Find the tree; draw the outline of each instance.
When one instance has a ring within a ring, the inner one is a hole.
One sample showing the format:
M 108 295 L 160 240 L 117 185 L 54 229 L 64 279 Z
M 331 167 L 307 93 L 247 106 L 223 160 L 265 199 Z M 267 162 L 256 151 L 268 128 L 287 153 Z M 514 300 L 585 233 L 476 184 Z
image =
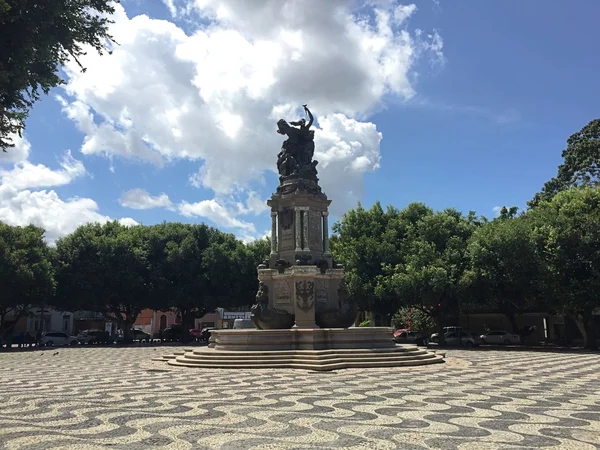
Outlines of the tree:
M 149 228 L 150 258 L 156 284 L 157 296 L 161 299 L 158 303 L 161 309 L 175 309 L 180 316 L 184 332 L 184 339 L 188 337 L 187 331 L 194 326 L 194 318 L 203 316 L 207 309 L 205 295 L 210 282 L 205 261 L 205 252 L 209 245 L 210 235 L 213 230 L 203 224 L 196 225 L 177 223 L 164 223 Z
M 109 320 L 115 321 L 123 332 L 125 342 L 131 341 L 130 330 L 142 309 L 156 307 L 159 300 L 154 283 L 154 271 L 149 260 L 148 235 L 148 228 L 142 226 L 126 227 L 115 221 L 104 224 L 90 224 L 79 227 L 75 232 L 57 241 L 57 270 L 58 292 L 56 303 L 59 308 L 66 310 L 90 310 L 100 312 Z
M 9 315 L 17 319 L 28 314 L 32 307 L 46 304 L 54 293 L 55 285 L 51 251 L 44 240 L 44 230 L 32 225 L 24 227 L 13 227 L 0 222 L 0 336 L 10 330 L 11 326 L 6 327 L 6 319 Z
M 403 245 L 404 233 L 402 223 L 429 213 L 428 208 L 420 204 L 411 204 L 404 212 L 406 217 L 400 218 L 400 212 L 395 208 L 389 206 L 385 212 L 377 201 L 370 209 L 366 210 L 359 204 L 357 208 L 346 213 L 342 216 L 341 220 L 333 225 L 333 230 L 335 234 L 331 237 L 330 244 L 331 251 L 335 259 L 343 263 L 345 267 L 345 280 L 350 294 L 358 303 L 362 310 L 375 312 L 390 316 L 398 310 L 394 299 L 390 299 L 387 292 L 376 291 L 377 277 L 383 275 L 383 268 L 385 264 L 393 265 L 400 262 L 401 251 L 399 247 Z
M 541 269 L 541 262 L 530 224 L 526 217 L 514 217 L 514 214 L 501 214 L 499 218 L 492 221 L 477 229 L 470 240 L 468 247 L 468 254 L 470 261 L 470 269 L 466 271 L 463 282 L 476 292 L 475 306 L 483 309 L 504 314 L 509 320 L 514 334 L 519 332 L 516 320 L 516 314 L 536 305 L 539 296 Z
M 246 244 L 243 248 L 244 252 L 240 262 L 239 272 L 240 284 L 240 292 L 235 305 L 230 305 L 233 307 L 242 307 L 247 310 L 254 303 L 256 294 L 258 287 L 258 277 L 257 266 L 270 256 L 271 244 L 270 239 L 264 238 Z
M 87 45 L 102 54 L 112 39 L 108 32 L 108 25 L 113 22 L 108 18 L 115 10 L 113 0 L 0 0 L 0 40 L 2 47 L 0 54 L 0 148 L 4 151 L 13 145 L 10 135 L 14 133 L 20 134 L 30 109 L 39 98 L 40 91 L 47 94 L 50 89 L 63 83 L 58 73 L 59 68 L 72 58 L 76 61 L 85 54 Z
M 460 311 L 460 301 L 464 289 L 461 281 L 468 266 L 468 260 L 466 252 L 466 244 L 479 223 L 472 212 L 466 217 L 452 208 L 439 212 L 425 214 L 412 223 L 407 222 L 401 263 L 394 265 L 385 265 L 383 274 L 377 278 L 377 290 L 380 296 L 385 293 L 398 299 L 398 306 L 412 307 L 421 311 L 432 318 L 438 330 L 440 338 L 440 345 L 444 344 L 442 327 L 445 321 L 456 320 Z
M 600 223 L 600 187 L 571 188 L 557 194 L 549 201 L 543 201 L 527 213 L 534 227 L 534 236 L 544 264 L 544 275 L 545 296 L 556 311 L 572 318 L 578 326 L 584 338 L 586 348 L 597 349 L 597 336 L 593 314 L 594 310 L 600 307 Z
M 546 182 L 541 192 L 536 194 L 528 204 L 531 209 L 541 203 L 539 202 L 551 200 L 558 193 L 576 186 L 596 186 L 600 184 L 600 119 L 595 119 L 590 122 L 578 132 L 569 137 L 567 141 L 567 148 L 562 152 L 563 162 L 558 168 L 557 176 Z

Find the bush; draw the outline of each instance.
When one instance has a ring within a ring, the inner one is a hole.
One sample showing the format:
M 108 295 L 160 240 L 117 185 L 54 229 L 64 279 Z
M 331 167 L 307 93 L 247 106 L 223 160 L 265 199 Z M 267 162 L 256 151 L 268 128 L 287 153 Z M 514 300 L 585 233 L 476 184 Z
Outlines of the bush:
M 392 325 L 396 328 L 404 328 L 416 331 L 425 331 L 434 327 L 436 325 L 430 315 L 416 308 L 411 308 L 405 307 L 397 311 L 392 318 Z

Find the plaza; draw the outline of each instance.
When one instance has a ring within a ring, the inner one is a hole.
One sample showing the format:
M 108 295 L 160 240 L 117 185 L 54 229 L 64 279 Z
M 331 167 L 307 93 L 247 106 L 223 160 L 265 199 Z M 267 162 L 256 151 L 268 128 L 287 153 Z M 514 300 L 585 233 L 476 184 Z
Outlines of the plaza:
M 13 450 L 72 449 L 305 449 L 309 448 L 390 449 L 523 449 L 527 448 L 596 449 L 600 444 L 600 355 L 591 353 L 554 353 L 500 350 L 448 350 L 444 363 L 429 366 L 386 369 L 352 369 L 328 372 L 293 370 L 210 370 L 170 366 L 153 358 L 176 351 L 177 347 L 77 347 L 0 354 L 0 448 Z

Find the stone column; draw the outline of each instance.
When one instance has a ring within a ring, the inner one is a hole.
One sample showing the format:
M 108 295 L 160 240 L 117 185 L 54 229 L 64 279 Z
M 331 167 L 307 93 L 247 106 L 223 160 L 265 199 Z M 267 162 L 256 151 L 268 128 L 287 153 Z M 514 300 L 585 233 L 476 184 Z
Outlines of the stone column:
M 295 221 L 294 219 L 295 234 L 296 246 L 295 251 L 298 252 L 302 250 L 302 236 L 301 219 L 302 211 L 300 207 L 296 207 L 295 210 Z
M 304 218 L 303 221 L 303 250 L 308 251 L 310 250 L 309 243 L 309 211 L 308 207 L 305 207 L 303 213 Z
M 278 212 L 276 211 L 272 211 L 271 214 L 272 223 L 271 236 L 271 255 L 276 255 L 277 253 L 277 222 Z
M 329 239 L 328 232 L 329 234 L 328 223 L 328 217 L 329 213 L 326 211 L 322 213 L 323 221 L 323 248 L 324 254 L 328 255 L 330 254 L 329 249 Z

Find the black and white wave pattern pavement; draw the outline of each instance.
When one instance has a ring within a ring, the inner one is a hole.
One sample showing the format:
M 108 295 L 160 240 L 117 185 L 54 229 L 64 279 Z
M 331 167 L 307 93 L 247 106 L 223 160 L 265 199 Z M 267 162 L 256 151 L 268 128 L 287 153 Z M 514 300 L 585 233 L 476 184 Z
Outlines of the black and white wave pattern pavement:
M 293 370 L 205 370 L 174 367 L 150 359 L 164 353 L 166 349 L 140 348 L 67 348 L 58 350 L 0 354 L 0 448 L 10 450 L 76 449 L 163 450 L 204 449 L 498 449 L 600 449 L 600 355 L 497 351 L 448 351 L 445 364 L 391 369 L 355 369 L 324 373 Z

